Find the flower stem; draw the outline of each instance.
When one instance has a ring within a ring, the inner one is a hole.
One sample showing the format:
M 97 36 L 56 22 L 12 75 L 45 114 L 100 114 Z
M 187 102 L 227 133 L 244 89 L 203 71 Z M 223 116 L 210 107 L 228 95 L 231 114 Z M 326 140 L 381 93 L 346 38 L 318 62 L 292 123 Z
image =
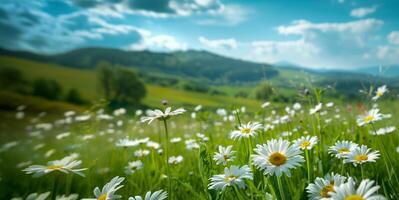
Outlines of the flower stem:
M 311 172 L 310 163 L 309 154 L 309 150 L 306 149 L 305 151 L 305 155 L 307 164 L 307 171 L 308 183 L 310 183 L 312 179 L 311 178 Z
M 361 172 L 362 181 L 364 178 L 364 173 L 363 166 L 364 165 L 360 164 Z
M 166 119 L 163 119 L 165 131 L 166 136 L 165 147 L 166 165 L 168 184 L 168 194 L 170 197 L 171 200 L 172 198 L 172 193 L 171 176 L 169 166 L 168 160 L 169 158 L 169 147 L 168 149 L 169 137 L 168 128 Z
M 281 176 L 277 176 L 277 181 L 280 194 L 282 200 L 285 200 L 286 199 L 285 196 L 281 180 Z

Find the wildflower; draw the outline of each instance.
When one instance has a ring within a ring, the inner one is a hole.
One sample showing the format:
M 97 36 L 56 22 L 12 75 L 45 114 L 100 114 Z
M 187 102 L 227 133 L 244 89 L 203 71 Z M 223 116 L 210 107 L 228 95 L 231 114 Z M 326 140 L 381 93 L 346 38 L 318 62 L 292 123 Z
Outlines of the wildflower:
M 138 157 L 144 157 L 148 155 L 149 155 L 150 151 L 145 149 L 138 149 L 140 150 L 136 150 L 134 153 L 135 156 Z
M 384 93 L 388 92 L 388 90 L 386 86 L 387 85 L 384 85 L 378 88 L 374 97 L 372 97 L 373 102 L 374 101 L 378 100 L 381 96 L 383 96 Z
M 222 165 L 227 165 L 227 162 L 233 161 L 235 158 L 234 153 L 235 155 L 235 151 L 232 151 L 232 147 L 234 147 L 230 145 L 230 146 L 225 147 L 221 146 L 217 147 L 219 148 L 219 152 L 216 152 L 213 158 L 216 162 L 217 165 L 224 164 Z
M 154 149 L 159 149 L 160 148 L 160 144 L 156 142 L 150 141 L 148 141 L 146 145 L 148 145 L 146 146 Z
M 246 124 L 242 125 L 238 127 L 238 130 L 235 130 L 231 132 L 230 137 L 233 139 L 248 138 L 256 135 L 257 134 L 256 131 L 262 128 L 262 125 L 260 123 L 256 122 L 252 123 L 253 122 L 249 122 Z
M 173 156 L 169 157 L 168 162 L 169 164 L 173 164 L 175 165 L 181 163 L 183 161 L 183 157 L 179 155 L 180 156 Z
M 71 133 L 70 132 L 66 132 L 64 133 L 58 134 L 56 137 L 56 139 L 60 140 L 69 136 L 70 136 Z
M 345 183 L 346 177 L 342 176 L 338 174 L 330 173 L 332 174 L 328 174 L 323 178 L 317 177 L 314 183 L 308 184 L 310 185 L 306 188 L 309 194 L 308 196 L 310 200 L 315 200 L 326 199 L 330 198 L 330 192 L 333 192 L 335 187 L 339 187 L 340 185 Z
M 357 144 L 350 141 L 345 140 L 343 141 L 337 141 L 334 145 L 329 148 L 329 153 L 334 155 L 337 158 L 344 158 L 351 152 L 356 148 L 359 146 Z
M 136 140 L 130 140 L 130 139 L 126 137 L 127 138 L 120 139 L 116 142 L 116 146 L 119 147 L 123 147 L 127 148 L 128 147 L 133 147 L 139 145 L 138 141 Z
M 49 192 L 41 193 L 33 193 L 29 194 L 26 198 L 26 200 L 44 200 L 48 199 L 48 196 L 49 198 L 51 192 L 47 191 Z M 19 198 L 14 198 L 17 199 Z M 20 199 L 22 199 L 21 197 Z
M 396 129 L 396 127 L 392 126 L 388 126 L 390 127 L 381 128 L 376 131 L 370 131 L 369 133 L 372 135 L 384 135 L 394 132 Z
M 331 199 L 338 200 L 382 200 L 387 199 L 384 197 L 376 193 L 380 187 L 378 185 L 374 186 L 373 186 L 375 182 L 367 179 L 366 180 L 362 180 L 360 184 L 356 189 L 356 186 L 355 181 L 350 176 L 347 183 L 340 185 L 342 186 L 336 187 L 334 189 L 335 191 L 328 193 L 331 195 Z
M 136 160 L 138 161 L 129 162 L 127 166 L 125 168 L 125 173 L 129 175 L 133 174 L 134 172 L 143 168 L 144 165 L 140 160 Z
M 124 186 L 119 184 L 123 183 L 124 177 L 120 177 L 116 176 L 109 182 L 103 186 L 102 190 L 100 190 L 97 186 L 94 190 L 94 194 L 96 198 L 96 200 L 112 200 L 121 198 L 121 196 L 119 195 L 115 195 L 115 192 Z
M 75 160 L 75 157 L 71 156 L 67 156 L 60 160 L 56 160 L 48 162 L 47 166 L 39 165 L 32 165 L 22 171 L 24 171 L 28 174 L 34 174 L 34 177 L 43 176 L 41 175 L 47 174 L 54 171 L 59 171 L 68 174 L 69 172 L 77 174 L 84 177 L 84 174 L 80 172 L 83 171 L 87 169 L 88 168 L 83 168 L 77 169 L 77 167 L 83 162 L 79 160 Z
M 71 194 L 68 196 L 65 195 L 59 196 L 57 194 L 56 199 L 57 200 L 77 200 L 79 195 L 77 194 Z
M 386 116 L 380 113 L 378 108 L 375 108 L 370 110 L 366 113 L 365 114 L 358 117 L 357 122 L 358 126 L 364 126 L 364 125 L 372 123 L 380 120 L 384 118 Z
M 314 145 L 316 145 L 318 140 L 317 136 L 303 136 L 293 141 L 294 145 L 299 147 L 300 149 L 304 150 L 308 150 L 312 149 Z
M 309 112 L 310 115 L 312 115 L 320 111 L 322 107 L 322 103 L 319 103 L 319 104 L 314 107 L 316 108 L 311 108 Z
M 224 174 L 215 175 L 210 178 L 210 182 L 211 182 L 208 186 L 209 189 L 213 189 L 220 190 L 224 191 L 228 186 L 236 186 L 239 188 L 244 188 L 246 187 L 245 183 L 245 179 L 253 180 L 252 174 L 250 168 L 246 165 L 242 166 L 241 168 L 238 166 L 233 165 L 228 168 L 226 167 L 224 170 Z
M 265 102 L 260 106 L 263 108 L 265 108 L 269 106 L 270 104 L 270 102 Z
M 258 169 L 263 170 L 265 175 L 267 174 L 281 176 L 284 172 L 287 176 L 291 176 L 290 170 L 300 165 L 301 162 L 304 162 L 304 159 L 302 155 L 299 155 L 302 153 L 298 147 L 290 144 L 291 143 L 280 138 L 279 140 L 274 139 L 270 140 L 265 144 L 259 145 L 254 149 L 256 153 L 252 157 L 254 164 Z
M 199 144 L 195 141 L 197 140 L 191 139 L 185 141 L 186 147 L 186 149 L 190 150 L 195 149 L 199 149 Z
M 357 164 L 362 164 L 368 162 L 375 162 L 377 158 L 378 159 L 380 154 L 379 153 L 378 151 L 371 151 L 367 146 L 363 145 L 362 146 L 354 148 L 347 156 L 344 161 L 344 163 L 353 163 L 354 166 L 357 166 Z
M 294 102 L 293 109 L 296 110 L 300 110 L 302 106 L 301 105 L 300 103 L 296 102 L 295 104 Z
M 142 123 L 148 122 L 149 125 L 153 120 L 157 119 L 160 120 L 165 120 L 172 116 L 183 114 L 186 110 L 182 108 L 176 109 L 178 110 L 171 111 L 171 107 L 167 107 L 163 113 L 160 109 L 152 110 L 148 111 L 148 116 L 140 118 Z
M 173 137 L 175 138 L 171 138 L 170 141 L 172 143 L 177 143 L 181 141 L 181 138 L 179 137 Z
M 150 192 L 152 191 L 148 191 L 145 196 L 144 199 L 144 200 L 163 200 L 167 198 L 167 192 L 163 191 L 164 190 L 161 190 L 157 191 L 153 193 Z M 136 196 L 134 197 L 129 197 L 129 199 L 127 200 L 143 200 L 143 198 L 140 196 Z

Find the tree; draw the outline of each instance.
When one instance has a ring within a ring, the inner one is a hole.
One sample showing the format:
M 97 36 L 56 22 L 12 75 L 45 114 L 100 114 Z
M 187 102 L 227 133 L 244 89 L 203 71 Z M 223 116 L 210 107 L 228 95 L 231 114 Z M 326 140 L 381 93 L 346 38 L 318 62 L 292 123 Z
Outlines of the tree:
M 78 90 L 77 90 L 73 88 L 74 89 L 70 89 L 67 94 L 65 98 L 65 101 L 75 104 L 76 104 L 80 105 L 85 103 L 85 102 L 82 98 Z
M 35 80 L 33 83 L 33 95 L 40 96 L 47 99 L 54 100 L 59 99 L 60 96 L 62 92 L 62 89 L 59 83 L 54 80 L 40 78 L 40 79 Z
M 111 95 L 112 90 L 112 86 L 114 77 L 114 72 L 110 63 L 104 61 L 97 63 L 97 70 L 100 87 L 105 99 L 110 100 L 112 93 Z
M 270 99 L 270 97 L 274 94 L 274 90 L 270 82 L 264 81 L 266 82 L 262 82 L 260 86 L 256 89 L 255 94 L 256 99 L 262 100 L 266 100 Z
M 22 94 L 28 93 L 28 81 L 26 81 L 23 75 L 19 70 L 14 68 L 4 67 L 5 68 L 0 68 L 0 88 L 2 89 L 14 91 L 20 93 L 24 93 Z
M 139 103 L 146 95 L 146 89 L 144 84 L 139 78 L 134 71 L 126 69 L 121 68 L 117 68 L 114 73 L 115 73 L 115 78 L 113 86 L 115 92 L 113 97 L 112 100 L 118 103 Z

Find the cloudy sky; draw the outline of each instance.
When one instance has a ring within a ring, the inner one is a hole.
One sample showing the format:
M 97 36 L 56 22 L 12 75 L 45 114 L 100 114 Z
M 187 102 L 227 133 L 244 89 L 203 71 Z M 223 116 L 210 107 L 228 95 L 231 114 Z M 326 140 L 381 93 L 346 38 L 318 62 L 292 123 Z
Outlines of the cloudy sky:
M 287 62 L 314 68 L 348 68 L 370 66 L 399 64 L 399 1 L 394 0 L 271 0 L 73 0 L 2 0 L 0 7 L 0 44 L 3 48 L 27 50 L 44 53 L 57 53 L 80 47 L 96 46 L 118 48 L 129 50 L 173 51 L 193 49 L 206 50 L 232 57 L 270 63 Z

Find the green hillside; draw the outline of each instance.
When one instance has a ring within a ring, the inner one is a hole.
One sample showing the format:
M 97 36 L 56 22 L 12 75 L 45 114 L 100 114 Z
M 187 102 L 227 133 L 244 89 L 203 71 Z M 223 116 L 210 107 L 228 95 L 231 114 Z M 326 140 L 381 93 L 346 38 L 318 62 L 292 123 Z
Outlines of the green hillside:
M 69 89 L 74 88 L 79 90 L 84 98 L 90 100 L 95 100 L 99 98 L 98 93 L 96 73 L 94 70 L 84 69 L 78 69 L 54 64 L 50 64 L 18 58 L 7 56 L 0 56 L 0 67 L 11 67 L 19 69 L 24 74 L 27 79 L 32 80 L 43 77 L 54 79 L 58 81 L 65 89 Z M 260 102 L 254 100 L 242 98 L 235 98 L 227 96 L 215 95 L 193 92 L 184 91 L 176 89 L 147 84 L 146 86 L 148 91 L 147 97 L 144 99 L 144 103 L 150 106 L 158 106 L 163 99 L 166 99 L 170 101 L 172 105 L 196 105 L 201 104 L 205 106 L 216 107 L 224 105 L 233 105 L 233 104 L 246 106 L 250 108 L 254 108 L 259 106 Z

